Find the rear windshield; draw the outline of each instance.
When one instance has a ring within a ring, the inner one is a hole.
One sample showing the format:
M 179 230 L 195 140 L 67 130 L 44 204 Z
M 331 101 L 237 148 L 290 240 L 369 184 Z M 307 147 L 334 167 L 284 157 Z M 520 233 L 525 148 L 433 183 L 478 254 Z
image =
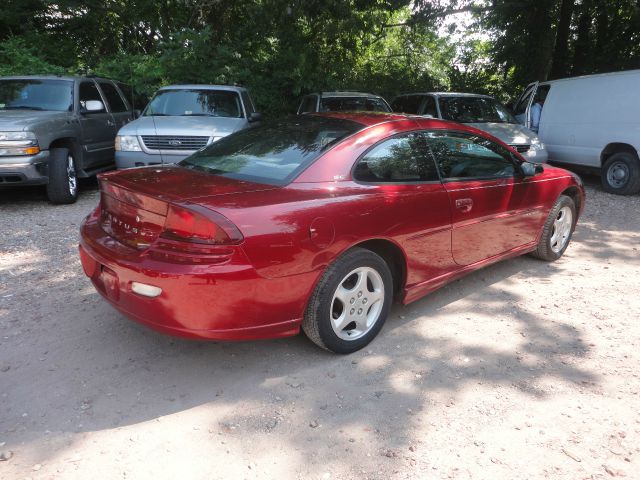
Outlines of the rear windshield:
M 204 89 L 170 89 L 158 91 L 145 110 L 143 116 L 206 116 L 239 118 L 244 117 L 239 96 L 235 91 Z
M 38 110 L 61 111 L 71 111 L 73 107 L 73 82 L 66 80 L 32 79 L 9 79 L 5 80 L 0 80 L 0 110 Z
M 389 112 L 391 111 L 385 101 L 377 97 L 350 97 L 329 97 L 321 98 L 320 105 L 320 112 L 337 111 L 366 111 Z
M 240 131 L 219 140 L 208 147 L 188 157 L 179 163 L 182 167 L 195 169 L 235 179 L 275 185 L 284 185 L 292 180 L 321 154 L 346 137 L 362 128 L 361 124 L 347 120 L 306 116 L 286 119 Z
M 439 99 L 442 118 L 460 123 L 519 123 L 505 107 L 495 100 L 491 98 L 481 97 L 443 97 Z

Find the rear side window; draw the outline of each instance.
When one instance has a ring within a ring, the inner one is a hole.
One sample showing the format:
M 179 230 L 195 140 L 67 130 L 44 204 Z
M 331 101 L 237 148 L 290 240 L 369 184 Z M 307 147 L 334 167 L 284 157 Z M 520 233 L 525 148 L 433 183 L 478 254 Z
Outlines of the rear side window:
M 127 107 L 120 94 L 117 90 L 114 85 L 109 82 L 101 81 L 99 83 L 100 87 L 106 98 L 112 112 L 116 113 L 119 112 L 127 112 Z
M 427 142 L 439 168 L 443 180 L 468 179 L 490 179 L 514 176 L 516 170 L 509 151 L 491 141 L 479 136 L 453 132 L 443 133 L 430 131 L 427 135 Z
M 231 178 L 275 185 L 284 185 L 294 178 L 320 155 L 347 136 L 361 129 L 364 125 L 347 120 L 307 116 L 296 116 L 290 118 L 240 131 L 223 138 L 180 162 L 181 166 Z
M 424 133 L 413 133 L 400 135 L 384 141 L 376 146 L 362 157 L 356 165 L 353 175 L 355 180 L 364 182 L 379 183 L 391 183 L 435 181 L 439 180 L 435 165 L 426 148 Z
M 406 95 L 397 98 L 393 101 L 392 106 L 392 110 L 395 112 L 410 114 L 418 114 L 424 97 L 420 95 Z

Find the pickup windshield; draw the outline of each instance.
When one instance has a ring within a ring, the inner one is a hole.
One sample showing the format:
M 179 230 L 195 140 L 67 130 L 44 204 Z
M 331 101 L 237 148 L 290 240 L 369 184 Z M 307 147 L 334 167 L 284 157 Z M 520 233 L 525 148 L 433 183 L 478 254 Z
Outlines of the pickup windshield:
M 158 91 L 145 110 L 143 116 L 205 116 L 239 118 L 244 117 L 239 95 L 233 91 L 202 89 L 173 89 Z
M 68 80 L 42 79 L 8 79 L 4 80 L 0 80 L 0 110 L 72 111 L 73 105 L 73 82 Z
M 492 98 L 480 97 L 440 97 L 439 100 L 442 118 L 460 123 L 510 123 L 517 124 L 518 122 L 508 110 L 498 102 Z
M 237 132 L 221 139 L 202 150 L 188 157 L 179 163 L 182 167 L 194 169 L 235 179 L 275 185 L 283 185 L 294 179 L 301 171 L 323 153 L 344 138 L 364 127 L 360 124 L 349 120 L 308 116 L 286 119 Z

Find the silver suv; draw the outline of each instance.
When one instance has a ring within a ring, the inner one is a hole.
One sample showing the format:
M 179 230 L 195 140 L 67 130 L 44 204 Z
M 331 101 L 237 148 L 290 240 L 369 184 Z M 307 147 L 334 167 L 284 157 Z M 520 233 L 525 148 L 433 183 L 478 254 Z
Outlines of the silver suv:
M 256 112 L 248 91 L 243 87 L 212 85 L 174 85 L 161 88 L 155 95 L 139 118 L 123 127 L 116 138 L 116 164 L 119 169 L 171 163 L 175 163 L 221 138 L 240 130 L 250 127 L 261 119 L 261 115 Z
M 90 176 L 114 167 L 114 140 L 118 129 L 134 118 L 134 107 L 130 88 L 122 83 L 105 78 L 62 76 L 14 76 L 0 78 L 0 188 L 23 185 L 46 185 L 49 200 L 53 203 L 73 203 L 77 198 L 77 178 Z

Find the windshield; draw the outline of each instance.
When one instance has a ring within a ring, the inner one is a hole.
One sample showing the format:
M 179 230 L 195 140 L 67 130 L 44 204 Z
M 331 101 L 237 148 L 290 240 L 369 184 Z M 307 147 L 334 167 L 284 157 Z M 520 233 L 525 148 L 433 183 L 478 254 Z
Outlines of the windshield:
M 144 116 L 206 116 L 239 118 L 243 117 L 242 109 L 239 96 L 236 92 L 232 91 L 201 89 L 185 89 L 175 90 L 160 90 L 151 101 L 145 110 Z
M 15 110 L 19 109 L 30 110 L 72 111 L 73 103 L 73 82 L 68 80 L 12 79 L 0 80 L 0 110 Z
M 353 97 L 342 96 L 338 97 L 327 97 L 321 98 L 320 105 L 320 112 L 337 111 L 366 111 L 389 112 L 391 111 L 385 101 L 377 97 Z
M 322 153 L 347 136 L 363 128 L 361 124 L 347 120 L 306 116 L 281 120 L 274 123 L 240 131 L 219 140 L 208 147 L 188 157 L 179 163 L 183 167 L 196 169 L 231 178 L 275 185 L 285 185 Z
M 444 119 L 462 123 L 518 123 L 511 113 L 502 105 L 494 99 L 482 97 L 440 97 L 439 100 L 442 117 Z

